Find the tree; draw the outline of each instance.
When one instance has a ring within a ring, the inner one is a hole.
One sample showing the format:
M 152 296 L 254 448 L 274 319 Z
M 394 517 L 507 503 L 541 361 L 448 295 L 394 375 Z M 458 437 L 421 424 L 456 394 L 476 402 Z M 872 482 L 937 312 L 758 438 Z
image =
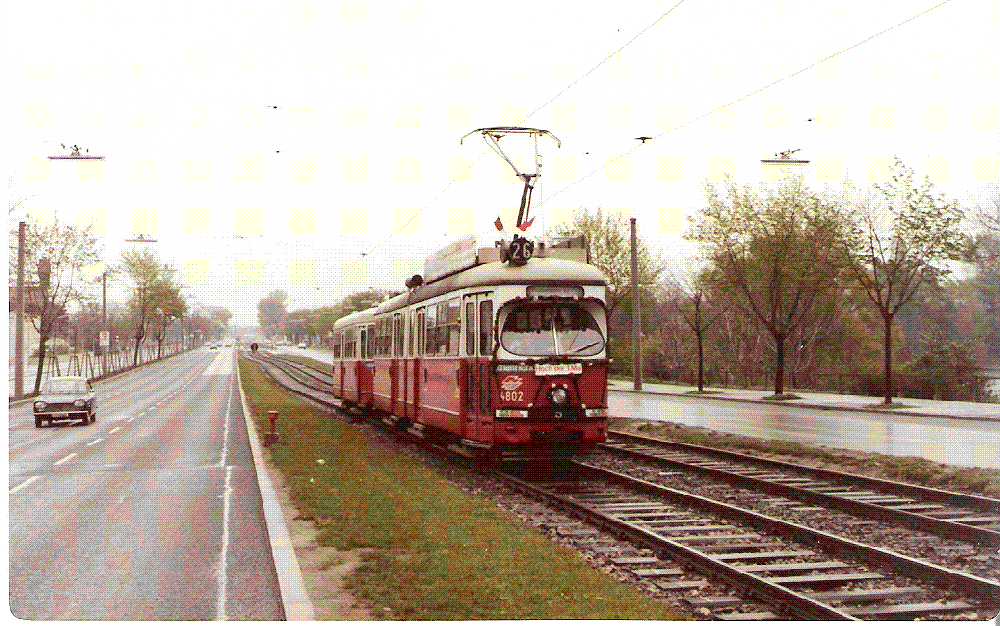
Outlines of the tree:
M 157 342 L 157 358 L 162 357 L 162 344 L 167 330 L 172 323 L 186 314 L 188 309 L 187 305 L 180 293 L 181 286 L 174 283 L 173 278 L 174 270 L 164 265 L 158 278 L 152 282 L 150 304 L 152 311 L 152 322 L 154 326 L 154 337 Z
M 990 233 L 996 237 L 1000 237 L 1000 185 L 994 184 L 989 191 L 985 205 L 977 206 L 977 217 L 982 228 L 985 232 Z
M 606 216 L 599 207 L 594 213 L 584 208 L 574 212 L 572 222 L 555 227 L 550 235 L 584 235 L 588 244 L 590 262 L 604 273 L 609 279 L 606 295 L 608 327 L 608 353 L 613 362 L 631 364 L 631 339 L 629 330 L 631 326 L 631 311 L 629 306 L 618 307 L 621 303 L 630 301 L 631 226 L 628 221 L 619 214 Z M 647 310 L 655 301 L 654 293 L 660 276 L 665 268 L 665 263 L 658 257 L 653 255 L 646 244 L 640 239 L 637 243 L 637 284 L 641 310 Z M 643 327 L 648 328 L 644 320 Z
M 286 313 L 285 303 L 287 299 L 287 293 L 282 290 L 274 290 L 258 302 L 258 321 L 264 334 L 269 337 L 276 333 L 279 325 Z
M 39 335 L 38 352 L 38 364 L 35 379 L 34 394 L 39 390 L 46 352 L 47 342 L 52 336 L 60 320 L 65 318 L 68 303 L 81 301 L 86 298 L 85 285 L 89 284 L 84 275 L 86 269 L 100 261 L 100 248 L 91 233 L 92 224 L 82 228 L 67 224 L 62 224 L 56 219 L 51 225 L 41 226 L 35 220 L 27 223 L 24 260 L 26 268 L 38 268 L 38 283 L 26 287 L 25 300 L 31 304 L 24 309 Z M 17 270 L 16 253 L 9 260 L 9 275 L 16 276 Z
M 836 204 L 811 192 L 796 178 L 785 183 L 780 189 L 761 196 L 747 188 L 741 189 L 730 183 L 726 198 L 721 197 L 713 185 L 707 185 L 708 205 L 696 216 L 686 237 L 703 244 L 712 266 L 704 277 L 715 291 L 734 291 L 740 294 L 745 309 L 765 327 L 773 342 L 775 351 L 774 392 L 777 397 L 784 394 L 786 341 L 802 327 L 819 301 L 838 287 L 839 260 L 834 253 L 842 225 L 841 215 Z
M 138 364 L 138 356 L 142 342 L 146 336 L 149 324 L 154 315 L 154 289 L 157 282 L 161 277 L 161 266 L 158 256 L 153 252 L 147 249 L 123 252 L 121 256 L 122 260 L 121 267 L 133 283 L 134 291 L 133 295 L 129 302 L 129 306 L 132 316 L 132 334 L 134 342 L 133 353 L 133 365 Z
M 674 273 L 674 279 L 678 293 L 676 307 L 685 323 L 695 335 L 697 350 L 697 389 L 699 393 L 704 393 L 704 344 L 705 334 L 718 318 L 722 311 L 707 290 L 702 272 L 687 267 L 686 271 Z
M 572 222 L 555 227 L 552 234 L 559 235 L 584 235 L 588 244 L 591 263 L 600 269 L 610 280 L 607 293 L 608 315 L 609 319 L 618 305 L 630 297 L 630 224 L 619 214 L 606 216 L 599 207 L 594 213 L 584 208 L 574 213 Z M 638 270 L 637 283 L 646 294 L 651 294 L 665 266 L 663 261 L 651 253 L 645 243 L 640 240 L 637 244 Z
M 881 316 L 883 325 L 883 392 L 885 404 L 890 405 L 894 394 L 892 378 L 892 330 L 894 317 L 913 297 L 922 285 L 938 280 L 950 272 L 944 261 L 961 259 L 967 247 L 967 239 L 956 229 L 964 215 L 958 204 L 932 195 L 933 186 L 927 177 L 919 187 L 914 184 L 915 173 L 897 158 L 891 169 L 891 180 L 883 185 L 875 185 L 875 189 L 881 197 L 857 202 L 853 208 L 843 242 L 847 266 Z

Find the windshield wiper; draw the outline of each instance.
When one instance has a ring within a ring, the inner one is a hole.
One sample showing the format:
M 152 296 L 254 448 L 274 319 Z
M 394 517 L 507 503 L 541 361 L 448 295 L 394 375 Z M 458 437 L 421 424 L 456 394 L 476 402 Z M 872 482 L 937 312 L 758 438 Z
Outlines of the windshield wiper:
M 598 341 L 595 341 L 590 343 L 583 346 L 577 348 L 572 351 L 572 353 L 578 353 L 598 345 L 602 342 Z

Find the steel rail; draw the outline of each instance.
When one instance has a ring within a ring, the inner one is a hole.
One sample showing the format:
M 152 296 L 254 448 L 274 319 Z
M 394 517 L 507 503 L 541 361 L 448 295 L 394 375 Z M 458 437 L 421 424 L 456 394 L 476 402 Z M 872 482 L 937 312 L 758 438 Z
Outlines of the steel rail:
M 701 472 L 730 483 L 760 491 L 764 491 L 840 510 L 853 515 L 895 523 L 899 523 L 946 537 L 958 539 L 985 546 L 1000 547 L 1000 532 L 959 522 L 936 518 L 875 503 L 829 494 L 806 487 L 785 484 L 771 480 L 746 475 L 729 469 L 709 467 L 674 459 L 657 456 L 607 443 L 600 446 L 602 450 L 684 470 Z M 798 471 L 809 473 L 809 468 L 781 462 L 770 462 L 746 455 L 732 456 L 725 451 L 704 447 L 692 448 L 684 445 L 684 449 L 692 450 L 703 453 L 716 454 L 738 461 L 773 467 L 786 471 Z M 837 472 L 836 475 L 827 474 L 822 477 L 855 483 L 853 474 Z M 929 494 L 912 488 L 908 495 L 933 499 L 940 490 L 929 489 Z M 652 445 L 673 445 L 673 443 L 660 440 L 645 440 Z M 856 481 L 866 486 L 871 485 L 870 481 Z M 959 496 L 964 494 L 949 494 Z
M 843 479 L 872 488 L 876 488 L 899 495 L 924 497 L 952 505 L 966 507 L 980 511 L 997 513 L 1000 509 L 1000 500 L 991 497 L 966 494 L 861 475 L 831 469 L 807 467 L 784 461 L 764 458 L 703 445 L 665 440 L 609 429 L 609 435 L 639 442 L 660 445 L 668 444 L 679 448 L 718 455 L 736 460 L 740 460 L 782 469 L 789 469 L 810 473 L 818 477 L 833 479 Z
M 485 474 L 515 486 L 522 491 L 556 506 L 563 508 L 598 527 L 638 544 L 669 555 L 710 577 L 721 580 L 736 588 L 740 589 L 757 599 L 777 607 L 784 607 L 796 617 L 802 619 L 854 621 L 858 619 L 849 614 L 780 585 L 770 582 L 755 574 L 741 571 L 716 558 L 660 535 L 652 531 L 605 514 L 585 504 L 568 499 L 513 475 L 496 469 L 482 469 Z
M 995 603 L 1000 596 L 1000 583 L 915 559 L 889 550 L 868 545 L 821 531 L 693 494 L 658 485 L 586 463 L 576 464 L 595 475 L 605 477 L 649 494 L 711 511 L 752 526 L 768 528 L 774 532 L 794 537 L 808 543 L 822 545 L 824 550 L 879 567 L 887 567 L 904 574 L 973 595 L 984 601 Z

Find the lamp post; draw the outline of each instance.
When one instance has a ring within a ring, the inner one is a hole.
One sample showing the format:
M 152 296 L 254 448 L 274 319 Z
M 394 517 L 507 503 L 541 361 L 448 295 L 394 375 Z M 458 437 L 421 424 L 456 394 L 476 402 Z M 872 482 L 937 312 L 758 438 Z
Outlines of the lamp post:
M 19 398 L 23 395 L 24 359 L 23 333 L 24 315 L 24 265 L 26 224 L 22 220 L 18 228 L 18 252 L 17 279 L 15 297 L 16 310 L 15 317 L 15 368 L 14 397 Z

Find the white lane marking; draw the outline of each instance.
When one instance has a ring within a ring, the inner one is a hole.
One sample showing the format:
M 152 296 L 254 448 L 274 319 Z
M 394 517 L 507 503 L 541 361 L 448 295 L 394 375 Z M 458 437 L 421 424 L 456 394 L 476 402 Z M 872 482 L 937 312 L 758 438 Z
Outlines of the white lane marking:
M 135 420 L 136 418 L 136 416 L 131 416 L 124 421 L 127 423 L 129 423 Z
M 53 463 L 53 465 L 60 465 L 77 456 L 77 453 L 73 452 L 74 453 L 71 453 L 65 457 Z
M 228 397 L 224 425 L 222 447 L 220 451 L 220 457 L 217 466 L 222 467 L 225 462 L 227 454 L 230 419 L 231 412 L 233 401 L 233 391 L 234 385 L 232 380 L 229 389 L 230 392 Z
M 95 440 L 84 444 L 87 446 L 91 446 L 101 442 L 105 439 L 99 438 Z
M 227 621 L 226 612 L 227 574 L 227 557 L 229 542 L 229 520 L 231 485 L 232 466 L 226 466 L 226 472 L 224 498 L 222 541 L 217 569 L 218 587 L 216 610 L 216 620 Z
M 115 427 L 108 432 L 109 435 L 117 432 L 122 429 L 120 428 L 122 427 Z
M 41 476 L 36 475 L 30 477 L 15 487 L 9 490 L 9 495 L 21 490 L 28 486 Z

